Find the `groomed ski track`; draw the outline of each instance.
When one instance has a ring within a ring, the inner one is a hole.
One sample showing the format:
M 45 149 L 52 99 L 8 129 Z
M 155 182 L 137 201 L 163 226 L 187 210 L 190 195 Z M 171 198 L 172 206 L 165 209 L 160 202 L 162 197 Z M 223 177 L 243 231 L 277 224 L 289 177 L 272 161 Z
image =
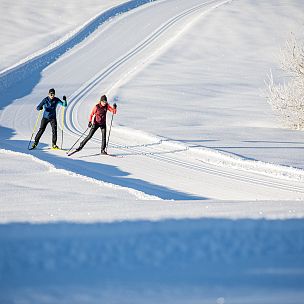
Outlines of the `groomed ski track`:
M 185 200 L 198 199 L 232 199 L 241 200 L 245 197 L 249 199 L 272 199 L 274 194 L 282 200 L 299 199 L 304 199 L 304 189 L 303 185 L 304 175 L 301 170 L 276 166 L 269 168 L 269 164 L 259 163 L 235 158 L 215 152 L 210 159 L 210 151 L 193 151 L 185 145 L 134 130 L 113 126 L 109 149 L 119 157 L 108 159 L 95 154 L 99 151 L 100 141 L 96 136 L 84 150 L 72 156 L 72 159 L 66 159 L 62 152 L 36 151 L 34 156 L 51 163 L 55 161 L 55 166 L 97 179 L 140 191 L 148 195 L 153 195 L 163 199 Z M 69 70 L 72 63 L 80 58 L 79 51 L 85 52 L 85 48 L 90 48 L 90 44 L 94 42 L 94 47 L 98 47 L 98 42 L 104 31 L 113 29 L 132 14 L 132 18 L 136 17 L 138 12 L 144 15 L 144 10 L 155 11 L 156 17 L 158 7 L 167 3 L 178 2 L 179 6 L 173 15 L 152 25 L 149 35 L 143 32 L 141 41 L 133 41 L 133 46 L 128 45 L 117 57 L 113 57 L 110 61 L 98 62 L 95 68 L 100 71 L 92 76 L 80 86 L 79 78 L 74 81 L 79 83 L 73 86 L 73 93 L 68 96 L 69 105 L 66 111 L 64 132 L 65 146 L 71 146 L 85 129 L 87 121 L 87 114 L 90 110 L 93 100 L 103 92 L 112 97 L 121 83 L 126 81 L 135 73 L 167 47 L 184 31 L 195 22 L 195 18 L 210 13 L 219 6 L 226 4 L 231 1 L 207 1 L 198 5 L 199 1 L 193 1 L 183 4 L 179 1 L 154 1 L 141 7 L 121 6 L 122 10 L 109 15 L 108 19 L 122 12 L 129 12 L 115 18 L 104 27 L 99 28 L 92 34 L 93 38 L 76 45 L 82 41 L 82 36 L 87 36 L 91 29 L 85 28 L 72 38 L 78 43 L 66 42 L 62 49 L 49 51 L 43 56 L 39 56 L 39 64 L 33 59 L 19 67 L 25 75 L 33 67 L 41 66 L 45 75 L 43 87 L 54 80 L 52 69 L 64 69 Z M 34 118 L 36 114 L 33 105 L 23 104 L 13 111 L 8 108 L 3 111 L 2 118 L 7 112 L 13 120 L 13 127 L 21 138 L 25 141 L 31 132 L 31 125 L 26 128 L 19 124 L 18 118 L 23 111 L 30 111 L 30 116 Z M 119 168 L 129 174 L 132 178 L 113 178 L 112 173 L 102 172 L 93 167 L 95 163 L 105 163 Z M 11 76 L 18 71 L 18 67 L 14 67 L 11 74 L 0 75 L 3 87 L 12 85 Z M 162 171 L 166 184 L 159 185 L 153 174 L 154 169 Z M 19 152 L 23 152 L 21 146 L 17 143 L 10 143 L 5 148 Z M 217 184 L 226 184 L 225 196 L 218 194 Z M 89 57 L 83 63 L 83 70 L 96 64 Z M 188 181 L 195 172 L 191 189 L 184 187 L 184 181 Z M 50 65 L 53 61 L 71 46 L 75 48 Z M 177 173 L 180 177 L 178 186 L 173 178 Z M 73 77 L 73 70 L 67 72 L 67 77 Z M 133 166 L 141 162 L 143 170 L 138 170 L 139 166 Z M 120 109 L 120 104 L 118 99 L 118 116 Z M 139 1 L 143 4 L 151 1 Z M 50 140 L 46 134 L 45 141 Z M 226 156 L 227 160 L 222 161 Z M 54 158 L 51 153 L 55 154 Z

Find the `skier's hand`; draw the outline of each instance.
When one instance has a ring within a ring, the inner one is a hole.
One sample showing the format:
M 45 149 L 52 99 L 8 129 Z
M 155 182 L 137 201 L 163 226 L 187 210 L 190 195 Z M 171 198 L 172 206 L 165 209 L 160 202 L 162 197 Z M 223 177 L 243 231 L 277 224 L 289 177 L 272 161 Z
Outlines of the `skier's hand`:
M 41 107 L 37 107 L 38 112 L 39 111 L 43 109 L 42 105 Z
M 92 127 L 92 123 L 90 121 L 88 124 L 89 129 L 90 128 Z
M 115 102 L 113 105 L 114 110 L 115 109 L 117 109 L 117 104 Z
M 64 94 L 63 99 L 65 102 L 66 100 L 66 96 Z

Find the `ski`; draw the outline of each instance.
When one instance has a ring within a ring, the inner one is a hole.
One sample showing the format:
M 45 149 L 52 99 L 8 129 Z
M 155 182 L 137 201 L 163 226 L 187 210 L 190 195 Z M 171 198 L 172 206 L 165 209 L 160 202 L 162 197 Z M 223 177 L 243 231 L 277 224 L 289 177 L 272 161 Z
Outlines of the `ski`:
M 65 149 L 60 149 L 62 148 L 56 149 L 55 149 L 51 147 L 46 147 L 40 148 L 34 147 L 36 148 L 28 148 L 28 150 L 32 150 L 43 151 L 51 151 L 49 150 L 54 151 L 68 151 Z
M 100 153 L 100 155 L 104 156 L 108 156 L 115 157 L 116 155 L 105 153 Z
M 75 150 L 69 153 L 67 153 L 67 156 L 70 156 L 77 152 L 80 152 L 77 150 Z
M 37 144 L 34 143 L 32 146 L 28 146 L 28 150 L 32 150 L 37 149 Z
M 103 153 L 100 153 L 96 155 L 101 155 L 101 158 L 103 156 L 116 157 L 120 157 L 120 155 L 118 154 L 113 154 L 105 153 L 107 154 Z
M 92 156 L 96 156 L 100 155 L 105 156 L 116 157 L 117 155 L 105 153 L 98 153 L 100 154 L 90 155 Z M 78 152 L 81 150 L 77 151 L 79 150 L 75 150 L 69 153 L 67 153 L 67 156 L 70 156 L 76 153 L 77 152 Z

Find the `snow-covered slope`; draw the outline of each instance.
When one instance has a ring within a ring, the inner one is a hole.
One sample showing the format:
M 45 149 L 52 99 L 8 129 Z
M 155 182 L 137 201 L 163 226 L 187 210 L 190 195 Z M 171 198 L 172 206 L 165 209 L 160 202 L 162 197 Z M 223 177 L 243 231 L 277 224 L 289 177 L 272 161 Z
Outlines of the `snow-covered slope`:
M 86 128 L 88 115 L 92 107 L 101 94 L 106 93 L 118 103 L 119 111 L 115 118 L 109 149 L 119 157 L 104 159 L 88 151 L 101 143 L 96 137 L 81 152 L 68 160 L 63 152 L 56 153 L 46 150 L 34 151 L 34 155 L 53 164 L 56 168 L 64 169 L 99 180 L 125 187 L 164 199 L 253 199 L 301 199 L 303 194 L 303 170 L 274 166 L 240 157 L 224 155 L 219 149 L 214 152 L 208 150 L 204 144 L 205 133 L 218 132 L 223 126 L 227 131 L 231 126 L 231 119 L 227 120 L 234 112 L 237 123 L 229 133 L 222 132 L 223 138 L 239 138 L 240 156 L 246 138 L 250 140 L 245 133 L 254 131 L 245 128 L 249 118 L 241 119 L 247 110 L 249 117 L 253 115 L 247 104 L 255 101 L 254 109 L 259 109 L 258 104 L 264 103 L 255 115 L 259 120 L 265 111 L 265 99 L 257 98 L 258 83 L 246 83 L 256 95 L 255 99 L 245 102 L 242 96 L 237 97 L 243 85 L 240 81 L 234 88 L 224 83 L 219 86 L 233 91 L 236 96 L 232 104 L 228 95 L 226 101 L 213 103 L 218 94 L 208 96 L 202 78 L 190 64 L 187 69 L 189 85 L 197 83 L 190 91 L 196 90 L 197 99 L 185 95 L 183 91 L 177 96 L 183 76 L 171 76 L 166 91 L 162 89 L 166 83 L 157 72 L 152 79 L 161 81 L 155 86 L 139 85 L 141 92 L 134 92 L 133 87 L 138 78 L 145 82 L 139 71 L 154 71 L 153 64 L 164 67 L 164 71 L 182 75 L 186 63 L 193 57 L 191 52 L 177 52 L 181 44 L 190 44 L 187 38 L 200 32 L 204 24 L 229 19 L 236 10 L 241 18 L 234 18 L 235 45 L 243 43 L 241 54 L 246 54 L 252 44 L 248 43 L 242 30 L 238 35 L 245 14 L 243 6 L 229 1 L 190 2 L 178 1 L 163 1 L 142 5 L 134 9 L 132 0 L 129 4 L 117 6 L 120 11 L 130 10 L 111 20 L 118 9 L 114 8 L 99 16 L 111 19 L 85 40 L 79 39 L 77 34 L 74 40 L 63 42 L 64 48 L 75 45 L 73 49 L 45 68 L 58 54 L 56 48 L 45 56 L 39 56 L 39 64 L 32 60 L 11 71 L 12 81 L 3 86 L 3 106 L 7 105 L 1 113 L 3 148 L 24 152 L 37 116 L 35 106 L 51 85 L 56 88 L 59 95 L 68 95 L 69 105 L 65 114 L 64 147 L 71 147 Z M 204 46 L 198 45 L 192 48 L 199 51 L 194 60 L 203 73 L 210 63 L 204 50 Z M 273 11 L 269 8 L 261 18 L 271 21 L 267 31 L 274 30 L 279 18 L 280 7 L 275 6 Z M 228 37 L 223 33 L 219 33 L 216 22 L 209 30 L 206 39 L 194 41 L 210 41 L 212 36 L 216 38 L 215 44 L 219 46 L 222 41 L 218 37 Z M 210 101 L 218 108 L 213 119 L 223 125 L 216 128 L 205 120 Z M 181 64 L 169 69 L 166 63 L 161 65 L 157 62 L 166 58 L 179 58 Z M 256 45 L 262 45 L 268 33 L 264 33 L 262 22 L 260 35 L 256 34 Z M 30 77 L 14 85 L 16 69 L 21 76 L 28 71 Z M 252 14 L 262 8 L 258 5 L 248 4 L 247 14 Z M 295 20 L 300 20 L 300 11 L 288 25 L 291 30 L 296 26 Z M 287 132 L 296 137 L 298 133 L 277 128 L 279 136 Z M 259 132 L 254 132 L 256 138 L 263 142 L 267 136 Z M 46 132 L 41 141 L 41 147 L 48 142 L 50 134 Z M 257 158 L 265 159 L 265 148 L 257 151 Z M 232 113 L 216 114 L 223 109 L 227 109 L 227 101 Z M 274 131 L 262 124 L 255 130 Z M 168 131 L 173 128 L 183 136 L 186 140 Z M 80 32 L 79 37 L 89 34 L 89 29 L 85 28 Z M 279 157 L 289 161 L 283 148 Z M 128 35 L 139 24 L 146 25 Z M 235 106 L 245 108 L 241 112 L 233 110 Z M 113 177 L 112 165 L 119 169 Z M 273 123 L 272 114 L 269 110 L 269 124 Z M 289 7 L 292 14 L 298 3 Z M 1 79 L 11 79 L 4 72 Z M 277 153 L 273 153 L 271 160 L 278 158 Z M 220 59 L 215 52 L 213 59 Z M 206 131 L 206 123 L 211 129 Z M 273 44 L 272 50 L 279 45 Z M 146 92 L 146 97 L 142 96 L 142 92 Z M 144 129 L 145 134 L 137 129 Z M 156 93 L 154 87 L 160 88 Z M 271 66 L 271 62 L 263 68 Z M 172 86 L 176 88 L 174 94 Z
M 30 1 L 29 6 L 18 0 L 1 2 L 1 42 L 4 46 L 0 66 L 0 217 L 0 303 L 91 303 L 156 303 L 254 303 L 300 303 L 303 298 L 303 219 L 304 213 L 303 136 L 302 132 L 283 129 L 272 113 L 261 93 L 267 72 L 272 68 L 276 77 L 283 78 L 278 68 L 277 53 L 291 32 L 300 33 L 304 15 L 303 2 L 282 0 L 262 2 L 213 0 L 105 1 L 72 1 L 45 3 Z M 88 115 L 101 94 L 107 94 L 111 103 L 118 103 L 118 114 L 114 116 L 109 146 L 110 157 L 100 155 L 100 136 L 98 132 L 81 152 L 69 157 L 65 153 L 87 128 Z M 63 134 L 63 151 L 50 150 L 51 132 L 49 127 L 41 139 L 37 150 L 29 152 L 27 148 L 38 114 L 35 108 L 51 87 L 55 87 L 58 96 L 67 95 L 68 103 L 62 124 L 62 110 L 58 107 L 59 145 Z

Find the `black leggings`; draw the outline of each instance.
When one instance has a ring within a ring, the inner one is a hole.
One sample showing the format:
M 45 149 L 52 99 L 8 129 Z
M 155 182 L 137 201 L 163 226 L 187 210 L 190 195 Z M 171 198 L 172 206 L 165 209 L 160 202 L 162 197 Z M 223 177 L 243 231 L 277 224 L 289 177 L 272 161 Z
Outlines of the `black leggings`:
M 99 128 L 101 129 L 102 137 L 102 142 L 101 151 L 103 151 L 106 147 L 106 125 L 93 125 L 91 128 L 89 133 L 83 141 L 81 142 L 79 147 L 78 150 L 81 150 L 85 145 L 93 136 L 97 129 Z
M 57 139 L 57 122 L 56 118 L 51 119 L 43 118 L 42 118 L 40 127 L 35 137 L 35 142 L 37 145 L 39 141 L 46 128 L 49 122 L 51 124 L 52 130 L 52 145 L 56 145 Z

